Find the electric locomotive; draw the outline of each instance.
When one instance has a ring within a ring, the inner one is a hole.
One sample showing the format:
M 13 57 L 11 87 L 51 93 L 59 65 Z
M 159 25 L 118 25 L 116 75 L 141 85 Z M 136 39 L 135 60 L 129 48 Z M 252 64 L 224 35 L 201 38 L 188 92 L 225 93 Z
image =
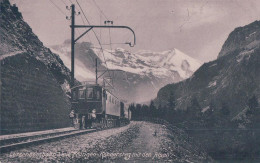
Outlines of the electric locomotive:
M 111 92 L 98 84 L 84 84 L 76 86 L 71 89 L 72 97 L 72 108 L 75 113 L 74 122 L 75 128 L 108 128 L 118 126 L 125 124 L 130 121 L 124 117 L 124 103 L 117 97 Z

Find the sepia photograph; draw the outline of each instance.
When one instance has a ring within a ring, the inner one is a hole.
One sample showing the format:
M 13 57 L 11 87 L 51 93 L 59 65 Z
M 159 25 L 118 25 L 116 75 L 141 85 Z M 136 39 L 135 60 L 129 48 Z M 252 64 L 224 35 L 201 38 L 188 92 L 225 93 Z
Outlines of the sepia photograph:
M 260 163 L 260 0 L 0 0 L 0 163 L 69 162 L 105 163 Z

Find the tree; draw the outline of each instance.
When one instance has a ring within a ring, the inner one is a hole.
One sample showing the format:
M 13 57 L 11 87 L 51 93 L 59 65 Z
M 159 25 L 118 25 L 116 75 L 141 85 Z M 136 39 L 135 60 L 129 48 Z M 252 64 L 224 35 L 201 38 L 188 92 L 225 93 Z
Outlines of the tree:
M 175 93 L 171 92 L 169 98 L 168 97 L 168 102 L 167 107 L 170 109 L 175 109 L 176 105 L 175 96 L 174 98 L 174 94 Z
M 191 117 L 189 118 L 194 120 L 199 118 L 201 114 L 201 107 L 196 97 L 194 96 L 191 100 L 191 106 L 187 108 L 188 114 L 188 115 Z
M 136 109 L 137 117 L 140 117 L 138 118 L 142 117 L 142 108 L 141 104 L 136 104 Z
M 124 103 L 122 102 L 120 102 L 120 115 L 121 117 L 125 117 Z
M 155 107 L 154 103 L 152 99 L 149 107 L 151 114 L 152 117 L 155 117 L 156 115 L 156 105 Z
M 137 115 L 135 105 L 133 103 L 129 105 L 129 110 L 131 111 L 132 115 L 132 119 L 135 119 Z
M 149 117 L 150 115 L 149 107 L 146 105 L 142 105 L 142 109 L 141 107 L 142 113 L 143 118 L 145 115 L 145 117 Z
M 161 103 L 160 103 L 158 107 L 158 111 L 156 112 L 158 112 L 157 117 L 158 117 L 162 118 L 163 116 L 163 109 Z

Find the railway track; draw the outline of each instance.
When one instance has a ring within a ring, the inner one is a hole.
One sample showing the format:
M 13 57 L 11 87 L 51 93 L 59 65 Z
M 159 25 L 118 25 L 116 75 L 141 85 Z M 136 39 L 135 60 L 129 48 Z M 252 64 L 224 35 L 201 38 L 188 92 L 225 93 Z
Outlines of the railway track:
M 41 131 L 43 132 L 34 132 L 30 134 L 18 134 L 14 135 L 2 136 L 0 138 L 0 154 L 4 153 L 23 148 L 33 145 L 41 144 L 42 143 L 54 141 L 78 135 L 83 134 L 94 132 L 96 131 L 96 129 L 92 129 L 78 130 L 71 128 L 72 129 L 64 130 L 52 130 L 53 131 L 51 132 L 47 132 Z M 48 130 L 48 131 L 52 131 L 50 130 Z

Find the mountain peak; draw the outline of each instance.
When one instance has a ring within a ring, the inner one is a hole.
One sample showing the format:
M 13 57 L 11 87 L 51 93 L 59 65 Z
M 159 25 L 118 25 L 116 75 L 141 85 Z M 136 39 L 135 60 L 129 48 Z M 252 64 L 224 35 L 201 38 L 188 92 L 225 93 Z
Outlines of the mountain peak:
M 182 78 L 177 81 L 179 81 L 188 78 L 192 73 L 200 67 L 201 63 L 195 59 L 185 54 L 179 50 L 174 48 L 174 49 L 164 51 L 160 52 L 155 52 L 148 50 L 141 50 L 134 53 L 130 53 L 130 52 L 126 50 L 121 48 L 116 49 L 111 51 L 107 50 L 104 50 L 106 61 L 107 59 L 108 68 L 113 69 L 118 69 L 129 72 L 139 74 L 152 74 L 155 76 L 160 77 L 165 76 L 165 77 L 174 72 L 178 74 Z M 95 49 L 95 53 L 97 54 L 101 53 Z

